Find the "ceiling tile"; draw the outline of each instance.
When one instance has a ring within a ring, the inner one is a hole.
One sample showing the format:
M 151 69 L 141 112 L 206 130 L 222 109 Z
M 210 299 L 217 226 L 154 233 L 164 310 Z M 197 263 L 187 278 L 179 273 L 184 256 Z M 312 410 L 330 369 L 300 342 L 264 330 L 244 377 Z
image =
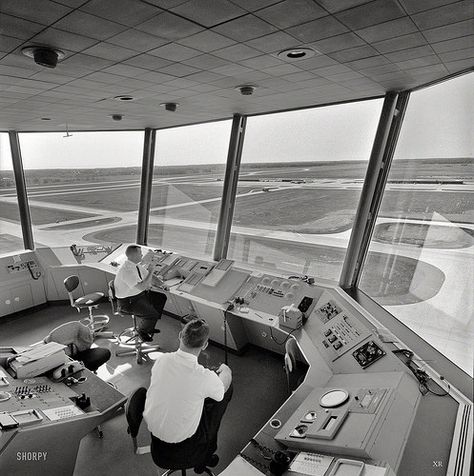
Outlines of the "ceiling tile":
M 287 32 L 306 43 L 311 43 L 322 39 L 340 34 L 348 31 L 348 28 L 331 16 L 327 16 L 289 29 Z
M 353 69 L 360 70 L 377 66 L 380 66 L 389 63 L 389 60 L 382 56 L 373 56 L 371 57 L 365 58 L 346 63 L 346 67 L 347 66 Z
M 288 81 L 295 82 L 299 82 L 311 79 L 314 79 L 315 75 L 312 73 L 308 71 L 300 71 L 291 74 L 285 75 L 282 78 Z
M 226 0 L 189 0 L 189 1 L 171 9 L 174 12 L 184 17 L 207 27 L 211 27 L 224 22 L 228 21 L 246 13 L 245 11 L 236 5 Z
M 147 54 L 142 54 L 126 60 L 125 59 L 124 64 L 146 69 L 151 70 L 156 70 L 160 68 L 165 67 L 173 63 L 168 60 L 151 55 Z
M 302 72 L 301 69 L 300 69 L 295 66 L 291 64 L 285 64 L 281 65 L 275 66 L 267 68 L 261 70 L 273 76 L 281 76 L 288 75 L 294 73 L 298 73 Z
M 217 80 L 222 79 L 222 75 L 209 71 L 203 71 L 195 73 L 194 73 L 188 76 L 187 79 L 188 79 L 195 82 L 204 83 L 212 82 Z M 196 90 L 196 86 L 192 88 Z
M 238 76 L 239 74 L 243 74 L 252 71 L 251 69 L 244 66 L 242 66 L 238 64 L 229 64 L 231 65 L 222 66 L 218 68 L 214 69 L 214 72 L 221 75 L 226 76 Z
M 133 29 L 129 29 L 107 40 L 110 43 L 132 49 L 138 52 L 143 52 L 160 46 L 169 42 L 169 40 L 163 39 L 150 34 Z
M 97 43 L 97 40 L 83 36 L 53 28 L 48 28 L 31 39 L 32 42 L 46 45 L 62 49 L 67 49 L 76 52 L 86 49 Z
M 355 31 L 357 34 L 369 43 L 381 41 L 387 39 L 412 33 L 418 32 L 418 29 L 414 23 L 408 17 L 404 17 L 377 25 Z
M 286 0 L 276 4 L 257 12 L 256 15 L 279 28 L 286 28 L 310 21 L 327 15 L 326 11 L 311 0 Z
M 201 32 L 178 41 L 182 45 L 194 48 L 203 52 L 209 52 L 224 48 L 231 45 L 235 44 L 235 41 L 222 35 L 210 30 L 206 30 Z
M 292 36 L 282 31 L 279 31 L 274 33 L 258 38 L 246 42 L 247 45 L 257 49 L 263 52 L 269 53 L 278 52 L 282 50 L 294 47 L 300 46 L 300 41 L 296 39 Z
M 23 19 L 28 20 L 46 25 L 53 23 L 72 11 L 69 7 L 47 0 L 35 0 L 34 4 L 34 8 L 32 8 L 31 0 L 2 0 L 1 5 L 1 9 L 2 13 L 9 14 Z
M 335 15 L 340 21 L 353 30 L 361 29 L 373 25 L 385 22 L 404 16 L 404 12 L 396 1 L 397 0 L 378 0 L 341 12 Z
M 166 67 L 160 69 L 160 72 L 178 77 L 184 77 L 186 76 L 189 80 L 189 75 L 192 75 L 193 73 L 200 72 L 200 70 L 196 68 L 180 63 L 174 63 Z
M 305 70 L 312 70 L 316 69 L 320 67 L 324 67 L 338 64 L 337 62 L 328 56 L 324 55 L 318 55 L 320 56 L 313 57 L 306 60 L 302 60 L 297 62 L 298 67 Z
M 221 58 L 232 61 L 238 61 L 246 59 L 260 55 L 260 52 L 253 48 L 248 47 L 244 44 L 238 44 L 213 52 L 213 54 Z
M 324 53 L 331 53 L 337 51 L 355 47 L 365 45 L 364 41 L 354 33 L 350 32 L 324 39 L 310 44 L 310 46 L 314 48 L 318 51 Z
M 432 44 L 431 46 L 436 53 L 443 53 L 457 50 L 462 49 L 467 47 L 474 48 L 474 34 L 467 36 L 463 37 Z
M 282 60 L 270 55 L 264 55 L 252 58 L 241 61 L 240 64 L 256 69 L 262 69 L 268 67 L 284 64 Z
M 94 15 L 129 26 L 134 26 L 145 21 L 163 11 L 160 9 L 138 0 L 91 0 L 81 7 L 81 10 Z
M 214 31 L 240 42 L 247 41 L 251 39 L 261 37 L 277 30 L 275 27 L 255 16 L 250 14 L 244 16 L 225 23 L 214 28 Z
M 461 22 L 423 31 L 423 34 L 429 42 L 437 42 L 460 37 L 472 34 L 474 30 L 474 20 L 468 20 Z
M 467 48 L 449 52 L 441 53 L 439 55 L 443 62 L 449 62 L 466 59 L 469 58 L 474 58 L 474 48 L 470 47 L 472 48 Z M 473 61 L 473 66 L 474 64 L 474 59 Z
M 157 36 L 171 40 L 179 40 L 199 32 L 203 30 L 204 28 L 190 21 L 168 12 L 164 12 L 143 23 L 139 24 L 134 28 Z
M 96 70 L 104 68 L 111 65 L 113 61 L 81 53 L 78 53 L 62 61 L 58 67 L 58 72 L 61 72 L 60 69 L 63 66 L 78 66 L 86 70 L 83 74 L 90 70 Z
M 315 1 L 324 7 L 327 11 L 331 13 L 335 13 L 344 10 L 358 6 L 362 4 L 370 2 L 372 0 L 317 0 Z
M 412 18 L 416 25 L 422 30 L 434 28 L 474 18 L 474 2 L 471 0 L 465 0 L 459 2 L 432 9 L 418 14 L 412 15 Z
M 354 48 L 352 48 L 332 53 L 329 54 L 329 56 L 339 62 L 343 63 L 369 57 L 378 55 L 378 53 L 375 49 L 368 45 L 365 45 Z
M 122 61 L 126 59 L 136 55 L 136 52 L 132 50 L 114 45 L 106 42 L 101 42 L 85 50 L 84 49 L 84 53 L 89 55 L 98 57 L 113 61 Z
M 157 48 L 148 52 L 149 54 L 163 58 L 172 61 L 181 61 L 186 60 L 192 58 L 201 54 L 201 52 L 191 48 L 175 43 L 169 43 L 165 45 Z
M 142 68 L 136 67 L 130 65 L 124 64 L 116 64 L 106 68 L 102 70 L 102 72 L 111 74 L 116 75 L 134 78 L 140 76 L 141 76 L 149 71 Z
M 389 59 L 392 62 L 398 62 L 406 60 L 411 59 L 427 56 L 434 53 L 432 49 L 429 45 L 425 45 L 419 47 L 406 49 L 399 51 L 385 54 L 385 57 Z
M 184 61 L 185 64 L 206 70 L 211 70 L 224 65 L 228 64 L 230 63 L 222 58 L 219 58 L 210 54 L 204 54 Z
M 126 27 L 110 21 L 76 10 L 62 19 L 54 25 L 57 28 L 62 30 L 71 32 L 99 40 L 103 40 L 115 35 L 126 29 Z
M 458 1 L 459 0 L 399 0 L 407 12 L 410 14 L 416 13 L 421 11 L 428 10 L 451 3 Z
M 23 43 L 23 40 L 0 34 L 0 51 L 5 52 L 3 53 L 8 53 L 14 50 Z
M 179 5 L 187 2 L 189 0 L 146 0 L 147 2 L 148 3 L 164 9 L 169 9 L 175 7 Z
M 419 58 L 410 59 L 398 62 L 396 64 L 400 69 L 407 70 L 427 66 L 438 64 L 441 62 L 438 56 L 434 55 L 430 55 L 430 56 Z
M 259 1 L 251 0 L 232 0 L 233 3 L 238 5 L 242 8 L 246 10 L 251 12 L 262 9 L 270 5 L 275 4 L 280 2 L 282 0 L 257 0 Z
M 44 25 L 26 20 L 2 13 L 0 13 L 0 33 L 4 35 L 22 39 L 27 39 L 31 37 L 39 32 L 44 29 Z
M 424 37 L 421 33 L 412 33 L 414 34 L 405 35 L 389 39 L 379 42 L 373 43 L 373 47 L 378 51 L 383 54 L 405 49 L 426 45 L 427 43 Z

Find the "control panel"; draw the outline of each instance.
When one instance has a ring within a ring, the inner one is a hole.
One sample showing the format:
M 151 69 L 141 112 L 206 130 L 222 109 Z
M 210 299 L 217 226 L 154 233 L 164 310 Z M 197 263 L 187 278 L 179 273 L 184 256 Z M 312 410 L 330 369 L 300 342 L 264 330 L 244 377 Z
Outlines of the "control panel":
M 416 384 L 410 376 L 404 372 L 389 372 L 366 374 L 342 374 L 333 376 L 324 387 L 315 387 L 281 428 L 274 438 L 289 447 L 309 451 L 319 451 L 388 461 L 392 468 L 396 468 L 408 434 L 411 429 L 420 397 Z
M 313 328 L 319 336 L 318 348 L 321 348 L 328 359 L 333 362 L 347 352 L 355 347 L 371 335 L 370 331 L 355 318 L 348 313 L 325 292 L 321 297 L 315 307 L 309 319 L 308 325 Z
M 18 380 L 6 375 L 5 379 L 9 384 L 0 387 L 0 393 L 2 397 L 0 400 L 0 412 L 10 413 L 31 410 L 41 411 L 73 404 L 71 398 L 77 396 L 75 392 L 64 384 L 53 382 L 45 377 L 37 377 L 30 379 Z M 0 373 L 4 373 L 1 368 Z
M 278 315 L 282 307 L 293 303 L 297 306 L 302 302 L 305 314 L 309 315 L 315 303 L 321 292 L 318 288 L 310 286 L 302 282 L 273 276 L 265 274 L 261 277 L 255 276 L 251 276 L 236 293 L 234 297 L 238 297 L 243 298 L 245 303 L 252 309 L 270 314 Z

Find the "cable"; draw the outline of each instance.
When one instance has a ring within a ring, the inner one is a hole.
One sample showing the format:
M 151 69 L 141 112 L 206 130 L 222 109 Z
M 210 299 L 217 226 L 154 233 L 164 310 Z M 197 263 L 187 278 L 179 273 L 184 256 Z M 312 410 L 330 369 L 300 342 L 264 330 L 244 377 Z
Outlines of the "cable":
M 433 379 L 428 375 L 426 371 L 419 368 L 413 360 L 414 353 L 407 349 L 397 349 L 392 351 L 392 353 L 396 354 L 398 353 L 403 354 L 406 358 L 405 364 L 413 374 L 419 383 L 419 390 L 422 395 L 426 395 L 429 393 L 440 397 L 447 396 L 450 392 L 451 387 L 447 382 L 447 389 L 443 393 L 439 393 L 429 388 L 428 382 L 433 381 Z M 444 381 L 444 377 L 440 376 L 440 380 Z
M 279 345 L 285 345 L 286 343 L 295 331 L 296 331 L 300 328 L 296 328 L 291 331 L 287 336 L 283 342 L 280 342 L 274 338 L 272 330 L 272 328 L 270 325 L 270 335 L 272 340 Z

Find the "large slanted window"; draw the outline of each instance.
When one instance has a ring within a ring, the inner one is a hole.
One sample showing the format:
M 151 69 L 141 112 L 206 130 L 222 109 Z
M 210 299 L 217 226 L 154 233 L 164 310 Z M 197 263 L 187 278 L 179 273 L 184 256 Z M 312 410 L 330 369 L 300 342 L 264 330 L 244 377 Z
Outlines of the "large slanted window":
M 361 279 L 359 287 L 410 328 L 472 376 L 474 329 L 474 135 L 474 74 L 470 74 L 412 93 L 410 98 L 404 122 Z
M 88 132 L 58 133 L 20 133 L 20 141 L 36 245 L 59 247 L 75 245 L 81 262 L 100 259 L 105 251 L 101 246 L 106 248 L 122 242 L 135 241 L 144 133 L 140 132 Z
M 212 256 L 222 194 L 224 173 L 228 150 L 231 127 L 231 120 L 161 130 L 157 131 L 156 138 L 154 179 L 148 233 L 148 245 L 184 253 L 192 256 L 208 258 Z
M 262 268 L 290 274 L 304 274 L 338 280 L 344 259 L 347 245 L 383 101 L 379 99 L 248 118 L 228 257 L 249 267 Z
M 0 133 L 0 255 L 24 249 L 19 213 L 13 169 L 11 152 L 8 133 Z

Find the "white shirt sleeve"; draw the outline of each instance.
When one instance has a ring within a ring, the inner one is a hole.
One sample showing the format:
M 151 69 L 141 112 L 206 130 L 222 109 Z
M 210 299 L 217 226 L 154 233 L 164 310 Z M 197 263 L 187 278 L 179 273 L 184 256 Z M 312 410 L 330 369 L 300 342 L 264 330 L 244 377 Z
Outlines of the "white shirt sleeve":
M 207 369 L 206 368 L 204 375 L 204 398 L 210 398 L 216 401 L 221 401 L 224 396 L 224 385 L 222 381 L 216 373 Z

